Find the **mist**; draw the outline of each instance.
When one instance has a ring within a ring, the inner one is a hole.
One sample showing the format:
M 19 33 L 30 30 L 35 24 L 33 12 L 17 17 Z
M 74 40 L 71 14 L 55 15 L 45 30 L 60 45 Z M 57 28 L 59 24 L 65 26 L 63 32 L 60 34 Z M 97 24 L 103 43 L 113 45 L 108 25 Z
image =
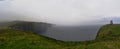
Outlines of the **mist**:
M 40 22 L 44 22 L 53 24 L 62 25 L 86 25 L 90 24 L 88 25 L 101 24 L 105 24 L 109 22 L 109 20 L 113 20 L 112 19 L 117 17 L 118 19 L 120 16 L 120 8 L 119 3 L 120 5 L 119 1 L 120 2 L 119 0 L 1 0 L 0 3 L 0 21 L 13 20 L 20 20 L 27 21 Z M 106 21 L 106 18 L 110 18 L 108 19 Z

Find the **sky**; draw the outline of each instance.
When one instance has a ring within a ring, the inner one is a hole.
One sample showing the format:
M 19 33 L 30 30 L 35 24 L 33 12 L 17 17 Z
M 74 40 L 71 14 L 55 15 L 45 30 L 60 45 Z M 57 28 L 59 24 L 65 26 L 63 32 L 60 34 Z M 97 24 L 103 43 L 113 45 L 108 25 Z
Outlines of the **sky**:
M 106 20 L 108 21 L 115 18 L 120 18 L 120 0 L 0 0 L 0 21 L 5 20 L 19 20 L 30 21 L 41 22 L 45 22 L 54 24 L 63 25 L 82 25 L 89 24 L 87 25 L 92 24 L 102 24 L 107 23 L 103 21 L 107 21 L 104 19 L 108 19 Z

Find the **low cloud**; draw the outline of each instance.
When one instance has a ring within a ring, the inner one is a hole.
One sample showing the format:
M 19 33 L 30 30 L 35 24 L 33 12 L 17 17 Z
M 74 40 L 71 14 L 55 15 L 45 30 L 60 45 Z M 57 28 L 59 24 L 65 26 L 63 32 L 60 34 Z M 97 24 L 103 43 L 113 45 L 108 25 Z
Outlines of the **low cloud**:
M 120 16 L 120 8 L 119 3 L 120 5 L 119 1 L 120 2 L 119 0 L 6 0 L 4 1 L 0 1 L 0 7 L 1 13 L 5 13 L 3 14 L 1 14 L 0 18 L 5 18 L 7 20 L 6 18 L 9 18 L 11 20 L 18 20 L 31 21 L 44 22 L 56 24 L 63 25 L 74 25 L 78 24 L 76 25 L 92 24 L 102 24 L 102 23 L 104 20 L 104 18 L 112 17 L 111 18 L 113 17 L 111 16 L 118 17 Z

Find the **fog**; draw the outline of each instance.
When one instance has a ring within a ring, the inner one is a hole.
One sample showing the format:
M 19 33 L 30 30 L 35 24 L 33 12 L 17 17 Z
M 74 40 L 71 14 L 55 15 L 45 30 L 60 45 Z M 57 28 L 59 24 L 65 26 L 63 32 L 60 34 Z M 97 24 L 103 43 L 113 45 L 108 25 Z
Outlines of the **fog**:
M 13 20 L 22 20 L 26 21 L 43 22 L 55 24 L 62 25 L 83 25 L 90 24 L 88 25 L 99 24 L 105 24 L 109 22 L 109 20 L 111 20 L 115 18 L 120 18 L 120 8 L 119 3 L 120 5 L 120 0 L 0 0 L 0 21 Z M 116 21 L 119 22 L 119 20 Z

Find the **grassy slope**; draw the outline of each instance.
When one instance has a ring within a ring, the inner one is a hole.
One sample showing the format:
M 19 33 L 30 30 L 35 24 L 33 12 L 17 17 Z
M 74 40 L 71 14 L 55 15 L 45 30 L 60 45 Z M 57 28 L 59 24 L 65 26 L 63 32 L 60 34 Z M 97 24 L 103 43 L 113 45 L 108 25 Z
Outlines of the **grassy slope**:
M 93 44 L 95 48 L 95 44 L 96 45 L 98 45 L 96 47 L 101 47 L 99 46 L 104 47 L 101 49 L 105 48 L 103 49 L 120 49 L 120 24 L 116 24 L 112 25 L 107 25 L 103 26 L 99 32 L 99 33 L 96 39 L 98 41 L 94 44 Z
M 107 25 L 103 26 L 99 32 L 98 36 L 97 36 L 96 40 L 91 41 L 77 42 L 66 42 L 53 39 L 40 35 L 30 32 L 25 32 L 17 30 L 10 29 L 6 29 L 0 30 L 0 49 L 120 49 L 120 25 Z

